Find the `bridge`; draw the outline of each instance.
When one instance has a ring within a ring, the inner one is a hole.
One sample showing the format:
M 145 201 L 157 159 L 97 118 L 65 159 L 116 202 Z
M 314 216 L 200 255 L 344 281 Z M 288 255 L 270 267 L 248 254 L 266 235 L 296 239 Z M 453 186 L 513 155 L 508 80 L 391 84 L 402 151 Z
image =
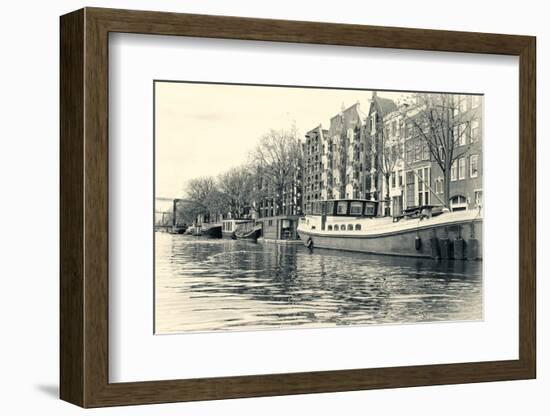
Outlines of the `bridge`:
M 171 231 L 175 231 L 177 227 L 176 221 L 177 215 L 176 215 L 178 203 L 189 203 L 192 201 L 185 199 L 179 198 L 157 197 L 155 199 L 155 206 L 157 201 L 167 202 L 171 202 L 171 209 L 168 211 L 159 210 L 155 210 L 155 225 L 154 223 L 155 230 Z M 157 216 L 160 216 L 160 220 L 157 222 Z

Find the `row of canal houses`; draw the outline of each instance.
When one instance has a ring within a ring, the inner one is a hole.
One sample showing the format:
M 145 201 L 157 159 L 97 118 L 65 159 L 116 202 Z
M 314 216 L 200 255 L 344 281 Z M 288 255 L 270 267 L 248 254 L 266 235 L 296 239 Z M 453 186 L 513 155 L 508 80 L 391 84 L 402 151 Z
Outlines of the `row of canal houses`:
M 304 148 L 303 191 L 303 209 L 306 214 L 320 214 L 320 201 L 347 198 L 381 201 L 378 205 L 378 215 L 398 215 L 408 207 L 431 204 L 443 205 L 444 183 L 442 170 L 432 156 L 426 143 L 422 138 L 413 136 L 407 122 L 407 115 L 414 111 L 418 103 L 405 100 L 399 106 L 392 100 L 384 98 L 373 92 L 367 113 L 363 112 L 358 102 L 332 117 L 327 130 L 321 124 L 306 133 Z M 472 209 L 482 204 L 482 97 L 456 94 L 453 117 L 465 112 L 471 122 L 462 127 L 468 131 L 461 132 L 457 150 L 461 155 L 451 167 L 450 210 Z M 400 154 L 390 170 L 385 172 L 379 155 L 391 147 Z
M 358 102 L 342 110 L 331 118 L 327 130 L 320 124 L 306 133 L 303 145 L 303 167 L 284 190 L 282 198 L 275 198 L 273 193 L 263 200 L 252 202 L 250 209 L 250 218 L 261 224 L 263 237 L 268 240 L 294 240 L 298 238 L 296 230 L 299 218 L 306 214 L 321 214 L 321 201 L 336 199 L 360 199 L 379 201 L 377 216 L 399 216 L 404 209 L 415 206 L 444 204 L 444 185 L 442 170 L 432 156 L 424 140 L 411 134 L 412 129 L 408 126 L 407 117 L 419 107 L 413 95 L 407 96 L 398 104 L 389 98 L 380 97 L 377 92 L 372 92 L 369 107 L 365 113 Z M 467 115 L 471 121 L 464 127 L 468 130 L 460 134 L 459 151 L 462 155 L 451 167 L 450 210 L 474 209 L 482 204 L 482 100 L 480 96 L 466 95 L 454 95 L 453 116 Z M 393 148 L 400 154 L 390 172 L 383 171 L 380 155 L 389 148 Z

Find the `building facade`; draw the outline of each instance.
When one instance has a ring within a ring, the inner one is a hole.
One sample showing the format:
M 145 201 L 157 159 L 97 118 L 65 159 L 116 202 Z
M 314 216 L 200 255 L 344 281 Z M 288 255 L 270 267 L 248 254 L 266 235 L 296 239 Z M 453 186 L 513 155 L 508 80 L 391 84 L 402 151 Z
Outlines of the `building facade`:
M 320 202 L 333 199 L 356 198 L 365 198 L 365 173 L 366 145 L 365 114 L 361 111 L 359 101 L 348 108 L 344 108 L 330 119 L 329 129 L 325 130 L 320 125 L 306 133 L 303 149 L 304 159 L 304 212 L 320 214 Z
M 482 104 L 482 97 L 470 95 L 454 95 L 448 107 L 449 117 L 448 128 L 452 129 L 451 144 L 447 152 L 452 153 L 453 162 L 448 173 L 450 178 L 449 201 L 445 201 L 444 189 L 445 177 L 441 165 L 444 159 L 434 157 L 426 138 L 419 134 L 412 125 L 411 121 L 422 109 L 418 103 L 407 103 L 373 122 L 383 123 L 377 131 L 383 131 L 384 145 L 378 147 L 373 150 L 387 152 L 394 148 L 399 155 L 391 170 L 388 181 L 382 180 L 373 189 L 379 190 L 389 215 L 400 215 L 403 209 L 424 205 L 448 205 L 451 210 L 473 209 L 482 205 L 483 188 L 482 183 Z
M 425 205 L 448 205 L 451 210 L 472 209 L 481 206 L 483 193 L 482 178 L 482 110 L 483 100 L 481 96 L 465 95 L 453 95 L 448 106 L 448 122 L 453 131 L 452 159 L 456 159 L 447 174 L 450 178 L 449 201 L 445 201 L 444 190 L 445 176 L 438 160 L 431 151 L 427 137 L 419 134 L 413 122 L 425 108 L 425 104 L 415 100 L 413 95 L 403 97 L 403 102 L 398 104 L 373 92 L 367 116 L 361 111 L 359 102 L 342 110 L 330 119 L 330 125 L 327 130 L 320 125 L 307 132 L 303 146 L 303 211 L 307 214 L 321 214 L 321 201 L 336 199 L 364 199 L 378 202 L 378 215 L 400 215 L 405 209 Z

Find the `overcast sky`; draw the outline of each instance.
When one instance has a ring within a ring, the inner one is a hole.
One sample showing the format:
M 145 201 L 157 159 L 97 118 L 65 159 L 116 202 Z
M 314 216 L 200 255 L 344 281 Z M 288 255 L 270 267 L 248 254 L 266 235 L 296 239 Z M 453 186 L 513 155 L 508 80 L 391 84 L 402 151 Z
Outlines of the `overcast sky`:
M 344 104 L 346 108 L 359 101 L 361 110 L 366 116 L 372 91 L 229 85 L 199 84 L 168 82 L 156 82 L 155 87 L 155 143 L 156 165 L 156 197 L 183 197 L 186 181 L 195 177 L 210 175 L 214 176 L 246 162 L 248 153 L 255 147 L 260 137 L 270 129 L 287 129 L 295 121 L 301 137 L 308 131 L 320 124 L 328 130 L 330 118 L 339 112 Z M 379 96 L 396 100 L 403 94 L 392 92 L 378 92 Z

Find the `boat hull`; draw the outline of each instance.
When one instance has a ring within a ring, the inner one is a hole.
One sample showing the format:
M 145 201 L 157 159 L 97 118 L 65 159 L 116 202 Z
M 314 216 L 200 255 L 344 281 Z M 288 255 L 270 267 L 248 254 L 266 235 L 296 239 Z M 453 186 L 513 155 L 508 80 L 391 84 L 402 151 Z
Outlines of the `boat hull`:
M 221 225 L 216 225 L 218 226 L 211 226 L 207 228 L 203 227 L 201 227 L 200 234 L 202 236 L 210 238 L 222 238 L 222 229 Z
M 261 228 L 257 228 L 244 233 L 236 232 L 235 235 L 236 239 L 241 240 L 250 240 L 257 241 L 257 240 L 261 235 Z
M 222 238 L 227 239 L 235 239 L 235 232 L 233 231 L 222 231 Z
M 324 232 L 312 230 L 305 230 L 298 228 L 298 232 L 305 245 L 311 248 L 320 248 L 342 250 L 376 254 L 401 256 L 464 260 L 478 260 L 482 258 L 482 219 L 472 221 L 454 222 L 450 224 L 443 224 L 420 226 L 418 228 L 372 235 L 363 235 L 351 232 L 347 233 L 331 234 Z

